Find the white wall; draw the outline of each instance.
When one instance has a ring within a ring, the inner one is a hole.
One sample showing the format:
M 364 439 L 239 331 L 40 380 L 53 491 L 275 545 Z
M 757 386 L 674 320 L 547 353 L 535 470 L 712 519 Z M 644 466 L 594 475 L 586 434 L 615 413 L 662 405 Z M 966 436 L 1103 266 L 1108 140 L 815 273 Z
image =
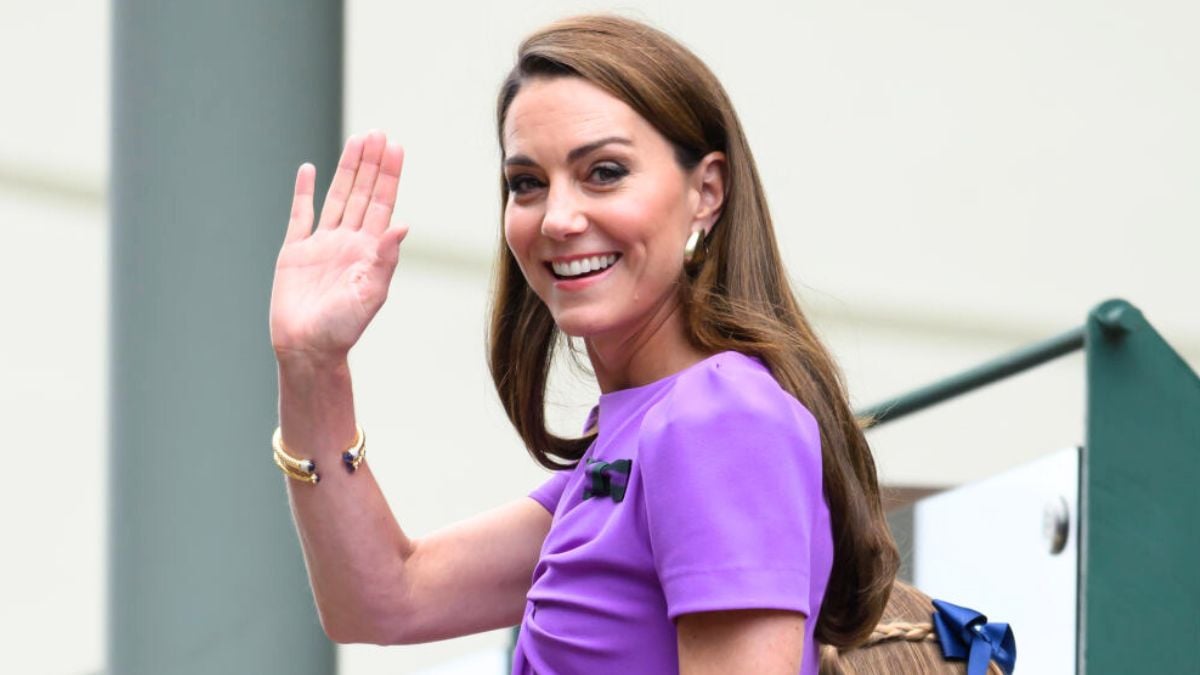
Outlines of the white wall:
M 98 671 L 104 661 L 104 616 L 106 469 L 107 240 L 103 199 L 107 157 L 108 3 L 80 0 L 51 3 L 0 3 L 0 212 L 0 419 L 6 451 L 4 488 L 0 489 L 0 532 L 4 539 L 0 563 L 0 634 L 4 635 L 0 672 L 77 675 Z
M 856 403 L 867 404 L 1078 324 L 1092 304 L 1117 293 L 1135 302 L 1193 365 L 1200 365 L 1200 315 L 1194 311 L 1200 164 L 1197 8 L 1188 2 L 1021 2 L 985 5 L 943 1 L 808 3 L 695 3 L 676 1 L 618 4 L 624 13 L 651 21 L 691 45 L 725 81 L 746 126 L 773 206 L 782 246 L 802 296 L 844 366 Z M 40 447 L 38 459 L 21 463 L 0 494 L 0 527 L 18 555 L 0 556 L 0 631 L 11 637 L 0 671 L 77 674 L 102 667 L 104 394 L 106 238 L 103 196 L 107 165 L 108 17 L 104 2 L 0 5 L 0 221 L 0 309 L 0 402 L 13 461 Z M 415 535 L 523 493 L 540 478 L 500 413 L 486 374 L 482 341 L 489 258 L 497 238 L 496 150 L 492 118 L 495 90 L 524 32 L 565 13 L 615 5 L 569 2 L 419 4 L 356 0 L 348 5 L 346 132 L 379 126 L 402 140 L 409 150 L 398 215 L 413 223 L 390 301 L 354 356 L 360 416 L 373 433 L 372 463 L 402 524 Z M 1077 357 L 884 429 L 872 436 L 884 480 L 909 484 L 953 484 L 981 477 L 1082 440 L 1082 360 Z M 454 654 L 503 644 L 503 633 L 425 647 L 340 649 L 346 673 L 409 672 Z M 575 386 L 558 418 L 565 428 L 577 422 L 591 398 Z M 56 649 L 49 628 L 71 636 L 72 650 Z M 48 573 L 56 583 L 36 586 L 25 581 Z M 46 430 L 53 430 L 54 449 L 43 448 Z
M 107 291 L 105 231 L 102 212 L 94 207 L 22 195 L 0 184 L 0 315 L 0 425 L 3 429 L 5 463 L 3 486 L 0 490 L 0 634 L 4 635 L 0 672 L 77 675 L 96 670 L 103 661 L 104 639 L 105 519 L 107 486 L 105 380 Z

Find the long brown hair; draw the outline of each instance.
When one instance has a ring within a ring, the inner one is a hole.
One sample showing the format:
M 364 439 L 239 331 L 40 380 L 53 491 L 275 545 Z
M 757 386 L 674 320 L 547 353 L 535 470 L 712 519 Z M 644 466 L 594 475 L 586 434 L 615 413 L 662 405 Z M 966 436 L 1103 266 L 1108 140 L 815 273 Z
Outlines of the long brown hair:
M 903 673 L 911 675 L 963 675 L 966 671 L 966 663 L 961 661 L 948 661 L 943 657 L 931 619 L 934 609 L 930 598 L 914 587 L 897 581 L 891 593 L 881 622 L 872 632 L 866 642 L 854 648 L 840 650 L 832 645 L 826 645 L 821 648 L 819 675 L 890 675 L 894 673 Z M 988 675 L 1003 675 L 1001 668 L 993 661 L 988 668 Z
M 526 80 L 538 77 L 580 77 L 628 104 L 670 141 L 680 166 L 691 170 L 708 152 L 723 151 L 727 160 L 726 197 L 722 211 L 707 239 L 708 258 L 699 268 L 682 271 L 678 287 L 691 342 L 704 353 L 732 350 L 762 358 L 780 385 L 810 410 L 820 427 L 825 497 L 831 512 L 834 547 L 833 569 L 815 631 L 820 642 L 846 647 L 867 637 L 884 608 L 899 558 L 881 507 L 875 466 L 862 430 L 850 409 L 839 371 L 802 312 L 788 283 L 757 169 L 733 106 L 719 81 L 695 55 L 666 34 L 638 22 L 615 16 L 582 16 L 555 23 L 529 36 L 519 48 L 518 61 L 501 88 L 496 117 L 503 151 L 503 129 L 508 108 Z M 549 469 L 570 468 L 582 457 L 593 437 L 570 438 L 553 435 L 545 426 L 545 389 L 559 335 L 551 314 L 527 283 L 510 251 L 501 239 L 496 268 L 489 340 L 491 374 L 506 412 L 534 458 Z M 502 213 L 509 194 L 502 175 Z

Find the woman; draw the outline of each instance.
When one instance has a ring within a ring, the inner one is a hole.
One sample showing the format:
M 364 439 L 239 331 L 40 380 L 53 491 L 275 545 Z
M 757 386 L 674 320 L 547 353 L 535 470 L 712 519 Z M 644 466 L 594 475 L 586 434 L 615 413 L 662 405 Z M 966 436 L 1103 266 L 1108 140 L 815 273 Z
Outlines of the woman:
M 272 295 L 271 328 L 280 374 L 281 457 L 315 459 L 322 480 L 318 487 L 287 481 L 322 625 L 336 642 L 406 643 L 433 640 L 521 623 L 514 672 L 816 673 L 817 642 L 847 647 L 867 637 L 882 612 L 898 559 L 883 518 L 873 462 L 830 357 L 805 320 L 787 284 L 753 159 L 732 106 L 717 80 L 695 56 L 660 31 L 615 17 L 579 17 L 553 25 L 527 38 L 498 101 L 505 242 L 500 249 L 490 338 L 492 375 L 509 416 L 537 462 L 561 471 L 531 495 L 416 542 L 400 531 L 365 463 L 355 473 L 328 469 L 357 438 L 346 354 L 384 302 L 405 227 L 390 223 L 402 161 L 402 150 L 375 133 L 348 142 L 314 231 L 314 168 L 302 166 Z M 582 338 L 603 395 L 581 438 L 554 437 L 544 425 L 544 387 L 559 334 Z M 280 461 L 287 474 L 301 480 L 315 473 Z

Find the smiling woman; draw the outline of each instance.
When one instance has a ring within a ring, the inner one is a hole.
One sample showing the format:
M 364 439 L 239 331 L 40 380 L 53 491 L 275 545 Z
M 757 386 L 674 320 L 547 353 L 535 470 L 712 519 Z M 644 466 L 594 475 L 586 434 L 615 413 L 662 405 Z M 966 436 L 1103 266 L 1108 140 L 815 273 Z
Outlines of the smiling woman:
M 403 534 L 364 460 L 364 435 L 355 422 L 347 354 L 384 302 L 406 228 L 390 223 L 404 154 L 377 132 L 349 139 L 314 231 L 312 166 L 302 166 L 272 294 L 271 332 L 279 364 L 281 427 L 275 449 L 288 489 L 322 623 L 333 640 L 410 644 L 521 623 L 513 664 L 515 673 L 815 673 L 820 644 L 848 647 L 866 638 L 882 613 L 898 562 L 880 505 L 874 464 L 832 359 L 810 328 L 787 283 L 761 185 L 738 119 L 721 85 L 700 60 L 670 37 L 640 23 L 613 17 L 588 15 L 552 25 L 526 39 L 500 93 L 496 120 L 501 149 L 503 225 L 489 339 L 491 373 L 506 412 L 535 460 L 557 473 L 529 496 L 416 541 Z M 580 437 L 558 437 L 544 426 L 547 378 L 561 334 L 583 339 L 602 394 Z
M 554 24 L 527 39 L 499 95 L 498 126 L 504 160 L 505 245 L 500 250 L 491 339 L 491 371 L 508 413 L 536 460 L 551 468 L 572 467 L 533 496 L 555 513 L 529 595 L 515 666 L 539 672 L 589 672 L 619 668 L 632 672 L 744 668 L 750 657 L 779 659 L 752 672 L 815 672 L 814 638 L 834 645 L 851 645 L 868 634 L 882 610 L 896 567 L 896 552 L 882 517 L 873 462 L 830 357 L 805 320 L 786 281 L 761 185 L 735 112 L 719 82 L 699 59 L 667 35 L 639 23 L 612 17 L 583 17 Z M 544 391 L 557 333 L 582 337 L 602 391 L 592 434 L 559 439 L 544 428 Z M 630 459 L 626 507 L 593 523 L 601 507 L 581 508 L 579 491 L 599 480 L 588 468 Z M 596 274 L 575 276 L 563 263 L 604 255 L 615 262 Z M 625 589 L 621 601 L 591 597 L 596 586 Z M 665 635 L 677 633 L 678 645 L 664 645 Z M 619 562 L 599 552 L 622 550 Z

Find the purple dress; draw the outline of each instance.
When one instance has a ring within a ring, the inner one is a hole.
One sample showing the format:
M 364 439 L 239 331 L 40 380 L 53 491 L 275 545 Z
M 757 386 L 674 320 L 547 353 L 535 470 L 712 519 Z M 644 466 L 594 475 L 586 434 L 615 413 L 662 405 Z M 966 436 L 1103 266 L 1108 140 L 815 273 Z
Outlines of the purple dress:
M 811 413 L 778 384 L 759 360 L 734 352 L 723 352 L 649 385 L 602 394 L 597 408 L 599 436 L 574 470 L 557 473 L 530 495 L 554 515 L 536 566 L 514 654 L 513 673 L 548 675 L 611 673 L 626 675 L 677 673 L 679 668 L 674 618 L 687 613 L 747 608 L 794 610 L 807 616 L 801 675 L 816 674 L 818 652 L 812 636 L 831 569 L 833 552 L 828 509 L 823 496 L 819 431 Z

